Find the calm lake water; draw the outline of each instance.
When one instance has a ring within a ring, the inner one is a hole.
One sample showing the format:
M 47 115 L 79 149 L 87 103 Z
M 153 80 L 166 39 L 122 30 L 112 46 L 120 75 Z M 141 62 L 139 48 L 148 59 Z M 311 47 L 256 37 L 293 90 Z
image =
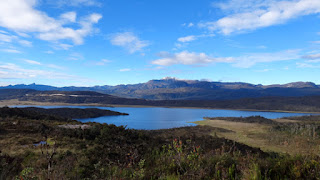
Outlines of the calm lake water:
M 137 108 L 131 107 L 93 107 L 95 108 L 106 109 L 119 112 L 128 113 L 130 116 L 107 116 L 95 118 L 83 119 L 79 119 L 79 121 L 84 122 L 94 122 L 111 124 L 120 125 L 124 125 L 129 128 L 140 129 L 165 129 L 170 128 L 187 126 L 191 126 L 196 125 L 190 122 L 203 120 L 203 117 L 244 117 L 260 115 L 261 116 L 272 119 L 293 116 L 297 116 L 308 115 L 310 114 L 298 113 L 290 113 L 268 112 L 245 111 L 231 110 L 202 109 L 195 109 L 173 108 L 149 107 L 141 107 Z M 88 107 L 89 106 L 35 106 L 33 107 L 50 108 L 68 107 L 73 108 L 93 108 L 92 106 Z

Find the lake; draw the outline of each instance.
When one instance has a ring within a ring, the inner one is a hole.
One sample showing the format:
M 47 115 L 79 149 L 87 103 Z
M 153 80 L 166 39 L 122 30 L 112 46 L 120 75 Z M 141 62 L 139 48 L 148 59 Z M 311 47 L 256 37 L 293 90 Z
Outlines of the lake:
M 106 109 L 119 112 L 128 113 L 130 116 L 107 116 L 95 118 L 79 119 L 79 121 L 84 122 L 94 122 L 111 124 L 128 126 L 127 128 L 152 130 L 157 129 L 164 129 L 177 127 L 190 126 L 196 125 L 190 122 L 203 120 L 203 117 L 241 117 L 255 116 L 259 115 L 268 118 L 272 119 L 293 116 L 310 115 L 305 113 L 292 113 L 270 112 L 249 111 L 229 110 L 205 109 L 198 109 L 176 108 L 149 107 L 103 107 L 81 106 L 35 106 L 33 107 L 48 108 L 58 108 L 62 107 L 77 108 L 93 108 Z M 25 106 L 14 106 L 17 107 L 27 107 Z

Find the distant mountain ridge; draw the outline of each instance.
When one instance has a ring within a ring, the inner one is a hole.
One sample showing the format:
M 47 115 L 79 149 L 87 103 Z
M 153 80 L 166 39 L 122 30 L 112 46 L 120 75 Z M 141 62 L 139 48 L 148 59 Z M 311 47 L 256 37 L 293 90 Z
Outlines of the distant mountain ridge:
M 165 78 L 160 80 L 151 80 L 145 83 L 123 85 L 109 86 L 77 87 L 72 86 L 68 87 L 58 87 L 34 84 L 27 85 L 23 84 L 0 87 L 0 89 L 30 89 L 42 91 L 92 91 L 127 98 L 138 98 L 154 100 L 227 100 L 245 98 L 250 98 L 274 96 L 287 97 L 292 97 L 316 95 L 320 95 L 320 86 L 310 82 L 296 82 L 280 85 L 282 84 L 266 85 L 256 85 L 248 83 L 238 82 L 214 82 L 194 80 L 181 80 L 173 78 Z
M 320 96 L 287 97 L 270 97 L 246 98 L 227 100 L 151 100 L 127 98 L 123 98 L 106 94 L 102 94 L 97 92 L 87 91 L 41 91 L 26 89 L 0 89 L 0 100 L 3 104 L 11 100 L 30 103 L 35 103 L 39 102 L 47 104 L 54 103 L 83 104 L 85 105 L 90 104 L 109 106 L 118 105 L 139 105 L 159 107 L 189 107 L 208 108 L 231 109 L 264 110 L 298 111 L 303 112 L 320 112 Z

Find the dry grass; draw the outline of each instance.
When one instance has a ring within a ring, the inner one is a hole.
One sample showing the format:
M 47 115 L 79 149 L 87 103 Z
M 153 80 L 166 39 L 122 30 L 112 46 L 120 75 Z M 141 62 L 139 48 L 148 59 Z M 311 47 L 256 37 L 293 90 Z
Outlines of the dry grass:
M 298 135 L 294 136 L 281 132 L 270 132 L 271 125 L 264 125 L 255 123 L 251 123 L 233 122 L 221 120 L 205 120 L 203 121 L 194 122 L 199 125 L 207 125 L 213 127 L 221 128 L 233 131 L 234 132 L 214 132 L 213 134 L 219 137 L 223 137 L 229 139 L 246 144 L 250 146 L 260 148 L 264 151 L 270 151 L 282 153 L 287 153 L 292 155 L 301 154 L 319 154 L 320 150 L 320 139 L 311 139 L 307 137 L 302 137 Z M 281 122 L 287 122 L 287 120 L 278 119 L 274 121 Z

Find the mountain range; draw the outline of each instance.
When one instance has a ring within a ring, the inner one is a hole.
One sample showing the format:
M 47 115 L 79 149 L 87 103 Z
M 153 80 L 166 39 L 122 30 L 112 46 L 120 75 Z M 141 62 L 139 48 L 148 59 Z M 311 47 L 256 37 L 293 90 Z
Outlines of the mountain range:
M 320 95 L 320 86 L 310 82 L 295 82 L 286 84 L 264 85 L 256 85 L 248 83 L 238 82 L 214 82 L 194 80 L 181 80 L 173 78 L 165 78 L 158 80 L 151 80 L 145 83 L 110 86 L 109 85 L 88 87 L 77 87 L 73 86 L 65 87 L 57 87 L 45 85 L 33 84 L 26 85 L 24 84 L 4 86 L 0 87 L 0 89 L 31 89 L 41 91 L 92 91 L 127 98 L 136 98 L 154 100 L 231 100 L 245 98 L 270 97 L 296 97 L 305 96 Z

